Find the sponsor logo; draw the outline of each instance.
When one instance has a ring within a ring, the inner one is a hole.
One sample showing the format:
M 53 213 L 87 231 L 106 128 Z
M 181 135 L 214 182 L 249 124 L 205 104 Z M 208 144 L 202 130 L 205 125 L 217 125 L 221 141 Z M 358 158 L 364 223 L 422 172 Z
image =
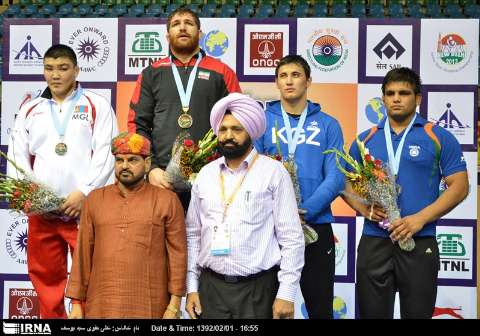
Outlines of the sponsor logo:
M 51 329 L 48 323 L 15 323 L 3 322 L 3 330 L 4 334 L 11 335 L 51 335 Z
M 332 304 L 333 306 L 333 315 L 334 319 L 346 319 L 347 317 L 347 311 L 348 313 L 347 305 L 344 299 L 338 296 L 334 296 Z M 305 319 L 309 318 L 305 303 L 303 302 L 301 305 L 301 314 Z
M 440 259 L 441 265 L 441 270 L 445 271 L 456 272 L 468 272 L 470 271 L 468 262 L 469 260 L 465 246 L 462 241 L 463 241 L 463 235 L 456 233 L 447 234 L 446 232 L 441 234 L 437 234 L 437 241 L 439 248 Z
M 401 64 L 391 63 L 397 61 L 403 55 L 406 50 L 390 32 L 373 48 L 374 53 L 377 55 L 380 60 L 376 65 L 377 69 L 390 69 L 397 68 L 402 66 Z M 385 60 L 389 60 L 386 64 L 381 62 Z
M 307 49 L 307 57 L 311 64 L 317 69 L 326 72 L 334 71 L 343 66 L 349 55 L 349 51 L 347 47 L 348 43 L 347 40 L 340 30 L 331 28 L 323 29 L 316 30 L 310 37 L 308 42 L 313 44 L 310 49 Z
M 456 319 L 464 319 L 464 318 L 459 312 L 463 311 L 461 307 L 456 308 L 446 307 L 434 307 L 434 311 L 432 317 L 440 316 L 445 315 L 452 317 Z
M 142 69 L 153 63 L 157 61 L 167 55 L 163 52 L 163 47 L 159 38 L 160 34 L 157 32 L 148 31 L 144 32 L 135 32 L 135 37 L 132 43 L 130 53 L 127 55 L 128 59 L 128 68 L 138 68 Z
M 136 32 L 135 35 L 135 39 L 132 45 L 132 53 L 160 53 L 162 50 L 162 45 L 159 39 L 158 40 L 159 34 L 158 32 Z
M 346 250 L 342 243 L 336 235 L 334 235 L 335 249 L 335 263 L 337 267 L 343 260 L 346 254 Z
M 397 41 L 391 33 L 388 33 L 374 48 L 373 50 L 377 56 L 382 60 L 385 55 L 389 60 L 393 55 L 398 60 L 401 55 L 405 52 L 405 48 Z
M 250 67 L 257 68 L 275 68 L 283 55 L 283 46 L 284 32 L 250 32 Z
M 40 313 L 39 302 L 36 291 L 34 289 L 20 288 L 9 288 L 9 318 L 16 319 L 40 319 Z
M 103 67 L 110 57 L 111 48 L 109 38 L 100 28 L 93 26 L 84 26 L 77 29 L 71 33 L 68 39 L 68 44 L 78 53 L 80 61 L 79 67 L 82 72 L 89 73 L 96 72 L 99 68 Z
M 28 242 L 28 221 L 27 217 L 16 217 L 11 223 L 6 231 L 5 246 L 7 253 L 17 264 L 27 265 L 26 251 Z
M 346 319 L 347 317 L 347 305 L 344 299 L 338 296 L 334 296 L 333 301 L 333 313 L 334 319 Z
M 473 55 L 473 50 L 469 47 L 464 39 L 461 35 L 453 33 L 444 35 L 444 36 L 439 32 L 437 43 L 437 50 L 431 53 L 431 56 L 436 66 L 442 70 L 448 72 L 458 72 L 467 66 L 471 60 Z
M 26 35 L 26 41 L 21 43 L 23 43 L 19 51 L 18 49 L 12 50 L 14 55 L 13 60 L 13 65 L 16 66 L 43 66 L 43 56 L 42 58 L 43 53 L 39 52 L 32 41 L 31 35 Z
M 446 110 L 438 120 L 431 119 L 435 124 L 448 130 L 452 133 L 457 136 L 465 136 L 465 129 L 470 128 L 470 126 L 461 122 L 454 112 L 452 108 L 452 104 L 448 101 L 446 104 Z
M 437 242 L 440 248 L 440 256 L 451 257 L 466 256 L 466 250 L 464 245 L 461 241 L 464 237 L 460 234 L 439 234 L 437 237 Z
M 365 113 L 368 120 L 372 123 L 377 125 L 385 118 L 386 114 L 386 109 L 384 105 L 383 100 L 379 97 L 375 97 L 371 99 L 370 99 L 367 104 L 365 108 Z
M 210 56 L 217 58 L 219 58 L 224 55 L 227 51 L 229 46 L 229 40 L 227 35 L 223 32 L 219 30 L 213 30 L 203 35 L 200 41 L 200 45 L 203 50 Z

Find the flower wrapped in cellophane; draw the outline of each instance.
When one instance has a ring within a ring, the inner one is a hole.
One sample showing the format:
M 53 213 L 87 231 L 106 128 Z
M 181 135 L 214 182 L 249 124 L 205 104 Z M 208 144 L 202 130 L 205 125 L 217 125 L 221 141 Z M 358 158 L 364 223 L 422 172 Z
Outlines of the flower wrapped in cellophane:
M 66 200 L 62 197 L 58 196 L 51 188 L 35 181 L 33 177 L 29 175 L 12 160 L 8 158 L 6 154 L 0 151 L 0 156 L 9 161 L 20 174 L 23 178 L 14 178 L 0 173 L 0 199 L 8 203 L 8 207 L 13 211 L 30 215 L 37 215 L 51 213 L 57 211 Z
M 297 170 L 297 166 L 295 162 L 293 157 L 289 157 L 286 159 L 283 158 L 282 151 L 279 142 L 279 138 L 277 132 L 278 125 L 275 124 L 277 154 L 271 155 L 267 155 L 270 157 L 278 161 L 282 162 L 285 168 L 289 174 L 292 182 L 295 194 L 298 210 L 299 208 L 299 214 L 304 215 L 308 212 L 300 207 L 301 201 L 302 201 L 300 189 L 300 185 L 298 179 Z M 302 229 L 304 234 L 305 244 L 306 245 L 310 244 L 318 240 L 318 235 L 316 231 L 302 220 Z
M 384 208 L 388 219 L 388 223 L 378 223 L 384 229 L 388 229 L 389 224 L 395 220 L 400 218 L 400 210 L 398 206 L 397 201 L 400 189 L 388 165 L 379 160 L 374 158 L 369 152 L 368 148 L 365 147 L 365 143 L 356 138 L 357 144 L 361 158 L 361 162 L 356 161 L 348 152 L 345 145 L 343 152 L 336 149 L 331 149 L 324 152 L 325 154 L 332 153 L 336 155 L 336 164 L 339 170 L 343 173 L 350 183 L 356 195 L 349 195 L 369 204 L 377 204 Z M 410 238 L 403 241 L 399 241 L 399 245 L 403 250 L 410 251 L 415 247 L 414 239 Z M 346 170 L 340 162 L 339 158 L 343 159 L 352 169 L 351 171 Z
M 167 179 L 175 191 L 189 191 L 197 175 L 203 166 L 216 159 L 220 156 L 217 150 L 218 140 L 211 128 L 200 141 L 196 144 L 187 132 L 182 132 L 176 139 L 173 146 L 171 159 L 166 169 L 166 173 Z

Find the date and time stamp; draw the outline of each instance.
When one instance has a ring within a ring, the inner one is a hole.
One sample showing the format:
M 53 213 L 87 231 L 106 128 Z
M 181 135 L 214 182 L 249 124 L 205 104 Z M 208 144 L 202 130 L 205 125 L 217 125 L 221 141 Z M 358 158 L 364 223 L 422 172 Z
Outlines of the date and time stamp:
M 189 325 L 175 324 L 174 323 L 167 325 L 159 325 L 151 324 L 151 332 L 177 333 L 176 332 L 182 333 L 187 332 L 236 332 L 234 333 L 243 332 L 256 332 L 260 331 L 261 327 L 259 324 L 203 324 Z

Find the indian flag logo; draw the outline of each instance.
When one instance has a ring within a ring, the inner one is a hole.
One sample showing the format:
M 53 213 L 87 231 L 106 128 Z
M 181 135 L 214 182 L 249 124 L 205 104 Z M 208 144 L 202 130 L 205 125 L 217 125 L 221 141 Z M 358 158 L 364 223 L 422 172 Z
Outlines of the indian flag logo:
M 331 35 L 325 35 L 318 38 L 315 42 L 312 48 L 312 53 L 316 62 L 324 66 L 331 66 L 337 63 L 340 59 L 343 53 L 343 47 L 340 41 L 335 37 Z

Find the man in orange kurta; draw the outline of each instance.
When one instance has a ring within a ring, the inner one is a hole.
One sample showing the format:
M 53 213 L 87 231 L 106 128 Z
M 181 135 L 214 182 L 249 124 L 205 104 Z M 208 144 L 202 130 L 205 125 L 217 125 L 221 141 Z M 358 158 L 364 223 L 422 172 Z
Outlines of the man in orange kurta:
M 112 152 L 115 156 L 115 173 L 118 183 L 91 192 L 85 201 L 81 216 L 77 245 L 74 255 L 71 274 L 65 296 L 74 299 L 69 318 L 175 318 L 179 312 L 181 297 L 185 291 L 186 269 L 186 236 L 183 209 L 175 193 L 151 185 L 145 181 L 145 176 L 150 167 L 150 142 L 142 136 L 131 133 L 123 133 L 112 140 Z

